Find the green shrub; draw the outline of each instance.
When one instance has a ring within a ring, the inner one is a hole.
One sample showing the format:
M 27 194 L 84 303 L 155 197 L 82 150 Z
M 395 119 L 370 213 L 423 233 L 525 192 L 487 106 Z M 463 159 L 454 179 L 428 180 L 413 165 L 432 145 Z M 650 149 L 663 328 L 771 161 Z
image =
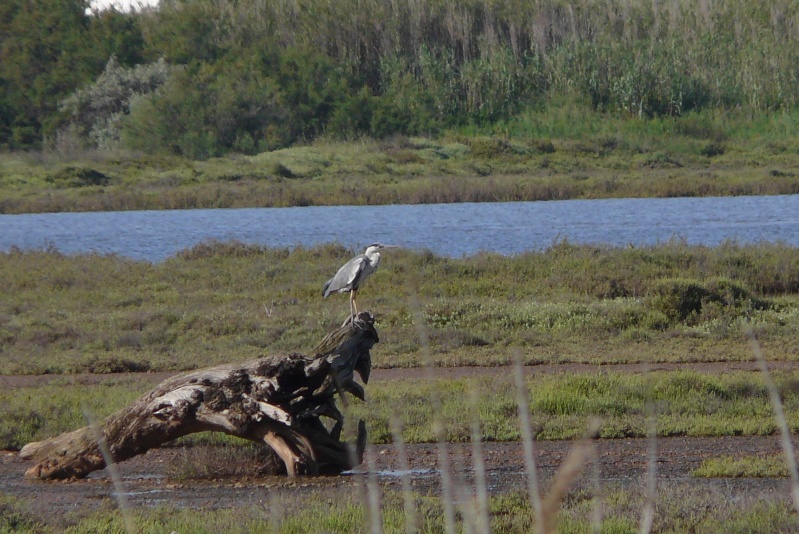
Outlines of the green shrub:
M 700 151 L 700 154 L 707 157 L 713 157 L 725 154 L 725 146 L 720 143 L 710 143 L 702 148 Z
M 478 137 L 469 140 L 472 154 L 477 158 L 486 159 L 498 158 L 513 152 L 513 148 L 510 142 L 506 139 L 491 137 Z
M 753 296 L 743 285 L 728 278 L 712 278 L 704 283 L 691 279 L 665 279 L 657 281 L 648 293 L 647 300 L 649 307 L 661 313 L 673 323 L 680 322 L 694 324 L 700 321 L 710 321 L 724 318 L 728 321 L 747 314 L 750 310 L 763 310 L 769 307 L 768 301 Z
M 131 99 L 151 94 L 166 82 L 172 69 L 163 59 L 154 63 L 141 65 L 131 68 L 125 68 L 120 65 L 116 58 L 112 56 L 104 70 L 92 85 L 77 91 L 61 102 L 61 110 L 67 117 L 67 123 L 63 128 L 76 127 L 84 142 L 94 148 L 103 149 L 116 148 L 120 147 L 122 118 L 129 114 Z
M 58 187 L 67 187 L 71 188 L 75 187 L 98 186 L 108 185 L 110 181 L 109 177 L 101 172 L 93 169 L 69 166 L 66 166 L 56 171 L 47 177 L 46 181 Z
M 327 133 L 332 137 L 342 139 L 348 139 L 368 134 L 374 133 L 372 126 L 376 108 L 381 101 L 380 97 L 373 97 L 367 87 L 365 87 L 356 93 L 344 96 L 341 104 L 332 111 L 327 127 Z M 388 132 L 392 128 L 386 128 Z
M 703 301 L 711 294 L 701 282 L 690 279 L 676 278 L 659 280 L 649 292 L 648 297 L 649 306 L 653 309 L 664 314 L 672 322 L 685 322 L 693 317 L 697 317 L 702 310 Z
M 82 368 L 83 372 L 98 374 L 119 373 L 144 372 L 151 370 L 148 362 L 134 361 L 129 359 L 111 356 L 105 357 L 93 356 L 86 361 Z

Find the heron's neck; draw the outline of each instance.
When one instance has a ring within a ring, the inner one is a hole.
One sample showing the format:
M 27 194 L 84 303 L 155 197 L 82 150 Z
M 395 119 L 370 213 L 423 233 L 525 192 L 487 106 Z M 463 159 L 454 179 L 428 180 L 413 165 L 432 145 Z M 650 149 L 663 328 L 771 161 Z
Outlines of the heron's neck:
M 371 253 L 367 251 L 366 255 L 374 269 L 377 267 L 380 261 L 380 257 L 381 257 L 380 253 L 376 251 L 371 252 Z

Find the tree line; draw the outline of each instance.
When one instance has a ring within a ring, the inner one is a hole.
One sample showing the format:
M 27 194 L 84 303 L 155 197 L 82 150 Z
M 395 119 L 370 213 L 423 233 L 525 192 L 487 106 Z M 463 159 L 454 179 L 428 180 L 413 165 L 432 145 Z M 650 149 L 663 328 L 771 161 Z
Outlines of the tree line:
M 88 0 L 5 0 L 0 7 L 0 148 L 7 150 L 51 148 L 129 149 L 202 158 L 233 152 L 249 154 L 283 147 L 325 136 L 340 139 L 428 134 L 459 127 L 491 128 L 504 122 L 523 119 L 525 110 L 574 101 L 599 111 L 641 117 L 675 116 L 711 109 L 745 108 L 754 112 L 795 109 L 799 97 L 799 3 L 790 0 L 685 2 L 680 0 L 341 0 L 161 0 L 159 7 L 126 13 L 114 10 L 90 11 Z

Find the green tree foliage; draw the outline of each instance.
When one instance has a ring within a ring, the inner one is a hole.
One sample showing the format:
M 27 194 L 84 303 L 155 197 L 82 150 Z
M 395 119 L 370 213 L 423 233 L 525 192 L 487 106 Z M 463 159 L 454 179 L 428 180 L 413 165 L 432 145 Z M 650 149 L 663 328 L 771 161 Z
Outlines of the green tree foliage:
M 90 27 L 89 44 L 91 45 L 96 63 L 92 65 L 94 73 L 105 67 L 108 58 L 114 57 L 121 66 L 131 67 L 145 62 L 144 50 L 145 42 L 141 27 L 142 17 L 126 13 L 122 13 L 114 9 L 109 9 L 95 12 L 89 17 Z
M 232 150 L 245 153 L 253 153 L 284 144 L 288 116 L 273 82 L 250 65 L 211 65 L 203 63 L 177 69 L 162 88 L 149 96 L 139 96 L 131 99 L 130 114 L 123 123 L 123 138 L 129 146 L 149 152 L 168 152 L 198 159 L 207 158 Z
M 799 3 L 784 0 L 708 2 L 606 0 L 601 5 L 591 0 L 466 0 L 416 0 L 405 2 L 374 0 L 305 0 L 301 2 L 259 2 L 252 0 L 162 0 L 157 9 L 125 14 L 114 11 L 86 14 L 87 0 L 8 0 L 0 6 L 0 147 L 35 147 L 61 123 L 56 104 L 98 78 L 111 54 L 126 68 L 162 59 L 185 70 L 149 97 L 135 99 L 124 140 L 139 149 L 211 155 L 234 150 L 248 152 L 283 146 L 323 135 L 342 138 L 435 132 L 456 125 L 487 127 L 510 120 L 528 108 L 571 99 L 586 102 L 601 112 L 643 117 L 677 116 L 709 108 L 740 108 L 753 111 L 794 109 L 799 103 Z
M 120 65 L 115 56 L 111 57 L 102 73 L 93 85 L 77 91 L 62 102 L 62 111 L 69 117 L 67 131 L 72 134 L 76 134 L 87 144 L 94 148 L 105 149 L 115 148 L 119 146 L 121 135 L 121 120 L 129 113 L 131 100 L 151 93 L 166 82 L 169 74 L 169 67 L 163 60 L 150 64 L 139 65 L 133 68 L 125 68 Z
M 43 136 L 51 132 L 58 122 L 58 102 L 99 73 L 111 53 L 118 53 L 125 61 L 138 62 L 142 39 L 135 21 L 129 16 L 114 12 L 107 12 L 97 16 L 88 13 L 89 0 L 5 0 L 0 7 L 0 119 L 0 147 L 17 148 L 29 148 L 41 145 Z
M 0 45 L 0 77 L 4 91 L 3 98 L 7 110 L 0 131 L 0 144 L 12 147 L 25 147 L 39 143 L 42 125 L 54 111 L 58 99 L 66 95 L 68 90 L 76 87 L 86 74 L 86 67 L 82 57 L 86 50 L 81 45 L 82 36 L 88 31 L 88 23 L 84 13 L 89 4 L 87 0 L 12 0 L 3 3 L 0 14 L 2 41 Z
M 224 17 L 224 2 L 214 9 L 214 3 L 206 0 L 163 0 L 156 12 L 148 14 L 143 21 L 147 38 L 145 45 L 145 54 L 152 58 L 164 57 L 171 64 L 186 64 L 197 61 L 214 63 L 222 57 L 227 47 L 221 41 L 223 36 L 217 28 Z

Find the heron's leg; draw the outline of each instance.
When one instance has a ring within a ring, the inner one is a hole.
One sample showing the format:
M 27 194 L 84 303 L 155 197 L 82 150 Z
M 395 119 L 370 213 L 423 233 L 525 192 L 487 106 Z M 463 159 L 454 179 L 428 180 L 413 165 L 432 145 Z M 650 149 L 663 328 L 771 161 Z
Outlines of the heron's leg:
M 351 323 L 353 323 L 356 315 L 357 313 L 357 309 L 355 303 L 356 294 L 357 290 L 351 290 L 350 293 L 350 303 L 351 319 Z
M 356 296 L 357 290 L 353 290 L 351 294 L 352 300 L 352 305 L 354 309 L 354 315 L 357 315 L 358 312 L 357 311 Z

